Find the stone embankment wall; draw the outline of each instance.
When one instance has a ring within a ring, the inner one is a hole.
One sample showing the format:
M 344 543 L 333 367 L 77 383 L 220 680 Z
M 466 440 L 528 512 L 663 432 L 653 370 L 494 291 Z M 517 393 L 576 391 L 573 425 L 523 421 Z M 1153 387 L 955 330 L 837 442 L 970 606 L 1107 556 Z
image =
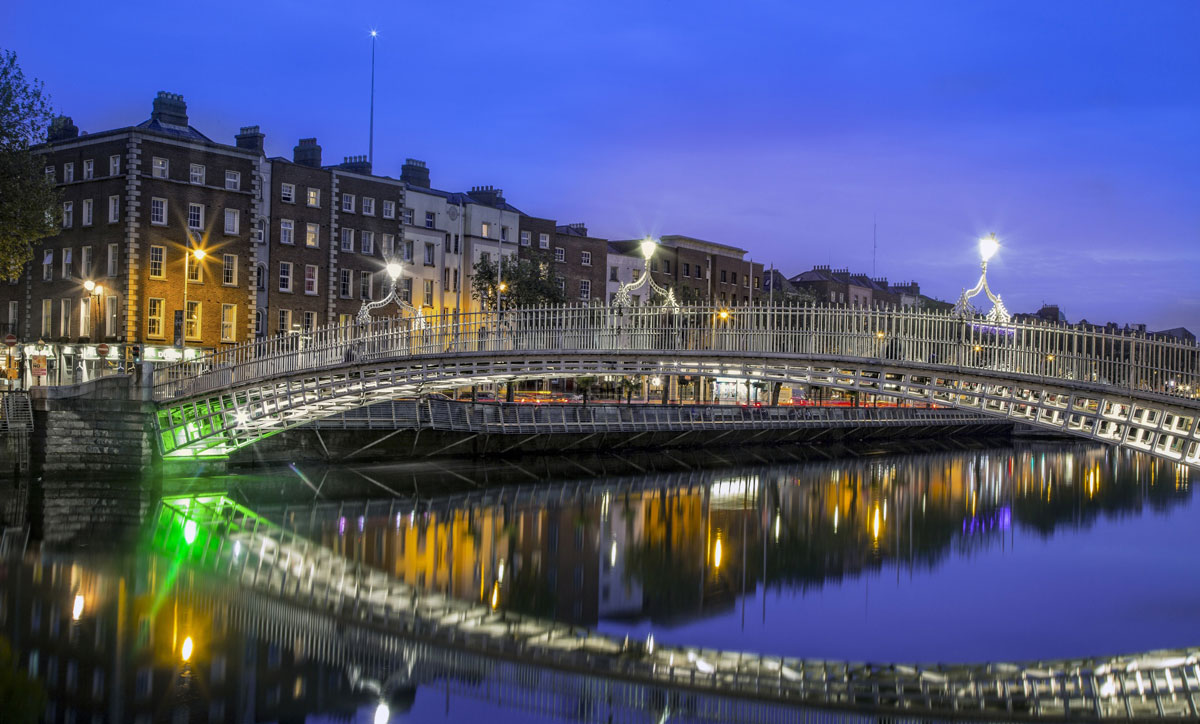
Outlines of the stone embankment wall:
M 108 479 L 150 476 L 157 464 L 153 425 L 154 404 L 142 398 L 142 389 L 133 385 L 130 377 L 115 375 L 76 385 L 60 387 L 35 387 L 30 391 L 33 405 L 34 423 L 31 452 L 33 474 L 50 479 L 78 476 L 80 480 Z

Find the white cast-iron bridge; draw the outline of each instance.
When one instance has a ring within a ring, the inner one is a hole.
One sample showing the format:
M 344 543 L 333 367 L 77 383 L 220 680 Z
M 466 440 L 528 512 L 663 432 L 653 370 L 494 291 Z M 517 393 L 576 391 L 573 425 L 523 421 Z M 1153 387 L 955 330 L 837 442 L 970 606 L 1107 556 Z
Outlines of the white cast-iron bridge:
M 836 389 L 967 410 L 1141 451 L 1168 460 L 1200 467 L 1200 348 L 1179 341 L 1051 323 L 997 323 L 982 317 L 937 312 L 806 305 L 763 305 L 726 309 L 705 306 L 685 307 L 557 306 L 425 317 L 405 314 L 261 339 L 156 369 L 152 380 L 159 444 L 165 457 L 225 456 L 275 433 L 349 410 L 434 389 L 534 378 L 621 375 L 724 377 L 763 383 Z

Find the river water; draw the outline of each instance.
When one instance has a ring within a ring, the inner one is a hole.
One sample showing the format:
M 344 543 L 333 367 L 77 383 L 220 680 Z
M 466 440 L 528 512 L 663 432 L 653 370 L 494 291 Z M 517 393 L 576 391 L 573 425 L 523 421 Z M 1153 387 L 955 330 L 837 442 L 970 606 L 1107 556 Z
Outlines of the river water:
M 1117 654 L 1200 644 L 1200 512 L 1187 470 L 1102 446 L 979 442 L 900 448 L 777 448 L 422 463 L 333 468 L 295 467 L 228 477 L 165 481 L 163 494 L 222 492 L 275 523 L 425 590 L 640 640 L 810 658 L 916 662 L 1018 661 Z M 346 672 L 225 622 L 219 636 L 197 622 L 180 590 L 193 580 L 140 547 L 91 533 L 69 543 L 43 546 L 2 563 L 0 623 L 22 666 L 36 669 L 54 721 L 372 721 L 376 709 L 371 694 L 348 684 Z M 435 684 L 418 687 L 415 699 L 393 709 L 391 721 L 460 721 L 485 715 L 496 721 L 544 721 L 579 717 L 579 712 L 536 713 L 491 701 L 486 693 L 442 690 Z M 178 661 L 182 635 L 208 630 L 188 665 Z M 234 584 L 209 596 L 232 595 Z M 39 495 L 28 506 L 36 520 Z

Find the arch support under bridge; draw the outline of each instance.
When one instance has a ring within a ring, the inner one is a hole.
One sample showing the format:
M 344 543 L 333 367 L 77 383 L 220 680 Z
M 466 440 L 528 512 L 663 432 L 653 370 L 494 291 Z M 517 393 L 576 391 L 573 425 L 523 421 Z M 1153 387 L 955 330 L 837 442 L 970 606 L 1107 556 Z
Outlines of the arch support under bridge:
M 693 306 L 677 312 L 653 308 L 557 307 L 425 318 L 397 317 L 319 329 L 308 335 L 283 335 L 158 369 L 153 382 L 159 445 L 166 457 L 223 456 L 273 434 L 334 414 L 424 390 L 527 378 L 596 375 L 685 375 L 732 378 L 842 389 L 968 410 L 1150 453 L 1163 459 L 1200 466 L 1200 410 L 1197 348 L 1178 343 L 1051 325 L 996 325 L 946 314 L 803 306 L 763 306 L 724 310 Z

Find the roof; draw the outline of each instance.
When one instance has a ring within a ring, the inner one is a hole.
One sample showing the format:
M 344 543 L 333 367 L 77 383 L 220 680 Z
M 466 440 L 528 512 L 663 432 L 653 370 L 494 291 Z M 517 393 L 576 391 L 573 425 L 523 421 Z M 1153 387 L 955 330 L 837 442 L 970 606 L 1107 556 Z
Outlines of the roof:
M 152 118 L 137 125 L 136 128 L 144 130 L 150 130 L 165 134 L 196 141 L 211 143 L 216 143 L 191 126 L 181 126 L 164 123 L 156 119 Z

